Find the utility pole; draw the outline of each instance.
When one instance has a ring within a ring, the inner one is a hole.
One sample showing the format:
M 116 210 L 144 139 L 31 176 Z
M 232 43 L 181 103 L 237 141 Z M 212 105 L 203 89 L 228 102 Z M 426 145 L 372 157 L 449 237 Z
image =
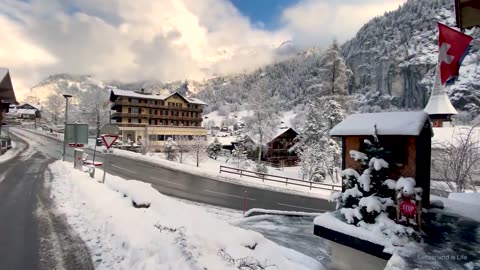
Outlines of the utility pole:
M 68 119 L 68 98 L 70 98 L 73 96 L 68 94 L 63 94 L 64 99 L 65 97 L 66 103 L 65 114 L 64 131 L 63 151 L 62 154 L 62 161 L 65 161 L 66 149 L 66 142 L 67 140 L 66 135 Z

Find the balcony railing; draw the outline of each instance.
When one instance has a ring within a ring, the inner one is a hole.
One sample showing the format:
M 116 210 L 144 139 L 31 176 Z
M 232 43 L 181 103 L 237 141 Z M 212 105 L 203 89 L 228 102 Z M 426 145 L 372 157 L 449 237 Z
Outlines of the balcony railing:
M 120 127 L 145 127 L 152 128 L 156 127 L 167 128 L 176 128 L 195 129 L 204 129 L 203 127 L 199 126 L 181 126 L 163 125 L 149 125 L 145 123 L 129 123 L 117 122 L 116 124 Z
M 171 110 L 187 111 L 202 112 L 204 108 L 198 108 L 180 107 L 164 105 L 145 103 L 134 103 L 126 101 L 116 101 L 118 102 L 114 102 L 111 108 L 111 109 L 115 109 L 119 107 L 120 106 L 143 107 L 156 109 Z
M 154 119 L 170 120 L 181 121 L 191 121 L 198 122 L 204 120 L 200 117 L 196 117 L 176 116 L 159 115 L 151 114 L 131 113 L 116 112 L 112 114 L 112 118 L 133 118 Z

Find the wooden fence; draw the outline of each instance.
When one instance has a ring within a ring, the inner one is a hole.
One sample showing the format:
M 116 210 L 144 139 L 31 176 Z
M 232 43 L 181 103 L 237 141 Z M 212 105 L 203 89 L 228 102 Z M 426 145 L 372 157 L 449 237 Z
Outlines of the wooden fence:
M 307 181 L 299 179 L 292 178 L 281 176 L 262 173 L 246 170 L 240 169 L 224 166 L 220 166 L 220 173 L 226 173 L 238 175 L 241 177 L 248 177 L 260 179 L 262 180 L 262 182 L 268 181 L 280 183 L 284 183 L 286 186 L 291 185 L 306 187 L 313 189 L 320 189 L 334 191 L 341 191 L 341 186 L 330 184 L 326 184 L 319 182 Z

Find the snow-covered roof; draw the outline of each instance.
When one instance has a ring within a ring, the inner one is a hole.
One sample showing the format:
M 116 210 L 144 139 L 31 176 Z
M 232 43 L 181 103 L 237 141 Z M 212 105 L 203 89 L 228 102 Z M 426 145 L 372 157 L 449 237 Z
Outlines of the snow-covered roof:
M 274 139 L 291 129 L 291 130 L 297 134 L 299 133 L 292 128 L 290 127 L 282 127 L 284 128 L 279 128 L 274 134 L 271 140 L 270 141 L 274 140 Z
M 456 115 L 457 113 L 456 109 L 454 108 L 449 99 L 446 93 L 442 93 L 444 94 L 436 95 L 432 95 L 429 100 L 424 110 L 426 112 L 430 115 L 439 114 L 445 114 Z
M 188 98 L 176 92 L 167 95 L 151 94 L 144 94 L 132 91 L 127 90 L 115 89 L 111 89 L 112 93 L 117 96 L 124 96 L 138 98 L 147 99 L 160 100 L 164 100 L 175 94 L 177 94 L 181 96 L 188 102 L 193 104 L 206 105 L 208 105 L 206 103 L 196 98 Z
M 224 146 L 228 145 L 232 145 L 232 143 L 236 141 L 236 137 L 232 136 L 229 136 L 225 137 L 208 137 L 208 142 L 209 144 L 214 142 L 217 138 L 220 143 L 220 144 Z
M 354 114 L 349 116 L 330 131 L 331 136 L 367 135 L 374 135 L 376 130 L 376 135 L 411 135 L 415 136 L 419 135 L 425 123 L 428 119 L 428 113 L 421 111 L 415 112 L 394 112 L 374 113 Z
M 17 103 L 13 87 L 9 73 L 9 70 L 6 68 L 1 68 L 0 66 L 0 99 L 7 103 L 12 103 L 17 104 Z
M 16 112 L 18 114 L 28 114 L 32 115 L 36 114 L 37 109 L 17 109 Z

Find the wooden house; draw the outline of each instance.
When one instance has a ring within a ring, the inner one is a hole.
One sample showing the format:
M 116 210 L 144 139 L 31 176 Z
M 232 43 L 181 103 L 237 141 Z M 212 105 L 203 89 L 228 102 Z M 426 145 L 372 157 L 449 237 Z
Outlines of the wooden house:
M 365 145 L 364 140 L 372 138 L 372 135 L 377 135 L 380 142 L 387 150 L 391 152 L 395 162 L 395 167 L 390 167 L 391 174 L 388 178 L 397 179 L 401 176 L 414 178 L 419 186 L 423 189 L 422 203 L 424 207 L 429 207 L 430 183 L 431 137 L 434 135 L 428 113 L 423 112 L 396 112 L 374 113 L 357 114 L 351 115 L 332 129 L 330 132 L 330 136 L 341 137 L 342 141 L 342 169 L 349 168 L 359 169 L 361 165 L 350 156 L 350 150 L 357 150 L 362 151 Z
M 278 132 L 271 141 L 267 142 L 267 151 L 265 157 L 266 161 L 280 166 L 292 166 L 296 165 L 298 161 L 298 157 L 295 151 L 291 151 L 291 149 L 294 144 L 298 134 L 293 128 L 289 128 L 287 129 L 283 129 Z

